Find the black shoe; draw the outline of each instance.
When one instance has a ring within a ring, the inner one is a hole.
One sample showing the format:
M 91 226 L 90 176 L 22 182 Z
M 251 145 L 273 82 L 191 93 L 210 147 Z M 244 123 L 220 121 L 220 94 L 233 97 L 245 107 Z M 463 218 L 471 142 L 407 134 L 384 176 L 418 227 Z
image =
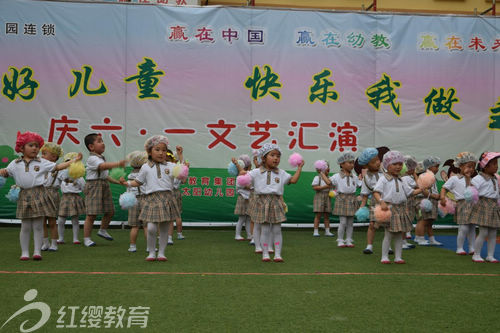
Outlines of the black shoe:
M 364 254 L 373 254 L 373 251 L 371 249 L 365 248 L 363 251 Z
M 389 251 L 390 256 L 391 255 L 395 253 L 394 252 L 391 248 Z

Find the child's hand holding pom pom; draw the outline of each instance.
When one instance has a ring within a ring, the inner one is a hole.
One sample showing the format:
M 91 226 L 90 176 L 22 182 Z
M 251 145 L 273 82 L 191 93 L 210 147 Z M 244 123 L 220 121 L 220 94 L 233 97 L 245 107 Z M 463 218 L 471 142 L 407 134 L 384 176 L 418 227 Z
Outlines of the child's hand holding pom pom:
M 295 168 L 296 167 L 298 167 L 304 163 L 303 157 L 298 153 L 294 153 L 289 157 L 288 161 L 290 165 L 291 166 Z
M 137 204 L 137 199 L 135 195 L 133 193 L 129 192 L 124 192 L 124 193 L 120 195 L 119 202 L 120 205 L 122 209 L 126 210 L 133 207 Z
M 246 173 L 248 174 L 241 175 L 236 178 L 236 182 L 238 186 L 243 187 L 249 186 L 251 183 L 252 179 L 250 175 L 250 174 Z
M 20 191 L 20 187 L 13 185 L 10 189 L 6 196 L 6 197 L 9 201 L 14 203 L 18 201 Z
M 390 209 L 388 209 L 384 210 L 381 205 L 376 205 L 374 211 L 375 218 L 378 223 L 384 224 L 385 223 L 386 224 L 391 221 L 390 220 L 392 216 L 392 213 Z
M 470 186 L 468 187 L 467 187 L 464 193 L 464 198 L 467 202 L 471 202 L 475 204 L 479 201 L 479 195 L 477 190 L 474 186 Z
M 84 162 L 78 161 L 77 162 L 71 163 L 69 167 L 68 168 L 68 176 L 73 179 L 77 179 L 85 176 L 85 167 L 83 163 Z
M 369 219 L 370 212 L 368 208 L 365 206 L 363 207 L 361 207 L 356 211 L 355 216 L 357 220 L 357 221 L 361 222 L 368 221 Z

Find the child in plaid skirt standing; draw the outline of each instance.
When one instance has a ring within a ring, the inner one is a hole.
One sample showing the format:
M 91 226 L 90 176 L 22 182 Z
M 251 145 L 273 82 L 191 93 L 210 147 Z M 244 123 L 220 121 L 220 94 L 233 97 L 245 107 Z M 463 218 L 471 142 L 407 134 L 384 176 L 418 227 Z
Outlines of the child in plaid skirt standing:
M 59 207 L 57 225 L 58 223 L 58 230 L 59 238 L 57 242 L 59 244 L 64 244 L 64 234 L 66 219 L 67 217 L 71 217 L 73 236 L 73 244 L 77 245 L 81 243 L 78 238 L 79 228 L 79 222 L 78 217 L 85 214 L 85 204 L 83 199 L 80 194 L 82 193 L 85 186 L 85 181 L 83 177 L 75 179 L 70 178 L 66 169 L 60 174 L 61 180 L 61 188 L 62 196 Z M 67 162 L 76 157 L 78 154 L 74 152 L 69 152 L 64 157 L 64 161 Z
M 479 226 L 479 232 L 474 245 L 475 252 L 472 258 L 473 262 L 481 262 L 500 263 L 494 256 L 496 241 L 497 229 L 500 228 L 500 209 L 498 205 L 499 193 L 499 185 L 496 176 L 498 169 L 498 160 L 500 153 L 496 152 L 485 152 L 480 156 L 478 168 L 479 174 L 472 179 L 471 183 L 478 191 L 479 195 L 479 199 L 478 203 L 474 205 L 471 212 L 470 219 Z M 485 238 L 487 241 L 487 256 L 485 260 L 481 257 L 481 251 Z
M 295 184 L 299 179 L 304 161 L 299 165 L 297 170 L 293 176 L 283 170 L 278 168 L 281 156 L 281 151 L 278 145 L 267 143 L 260 148 L 259 152 L 262 162 L 260 168 L 253 169 L 249 172 L 254 188 L 254 193 L 255 197 L 252 201 L 250 207 L 250 215 L 254 223 L 262 225 L 261 226 L 262 261 L 267 262 L 271 261 L 269 254 L 269 249 L 268 245 L 272 236 L 274 239 L 274 248 L 275 252 L 274 259 L 275 262 L 284 262 L 281 255 L 282 245 L 281 223 L 286 221 L 285 206 L 283 199 L 284 186 L 288 184 Z
M 339 216 L 339 223 L 337 239 L 337 246 L 342 248 L 345 247 L 354 247 L 352 235 L 353 233 L 353 228 L 354 216 L 359 206 L 355 191 L 361 184 L 358 178 L 351 174 L 354 167 L 354 162 L 355 158 L 353 154 L 349 152 L 341 154 L 337 161 L 341 168 L 341 171 L 329 178 L 329 182 L 337 191 L 333 212 L 333 214 Z M 346 235 L 345 241 L 344 239 L 344 235 Z
M 322 161 L 326 168 L 325 170 L 316 169 L 318 175 L 314 177 L 311 185 L 315 193 L 313 201 L 313 211 L 315 215 L 314 220 L 314 227 L 313 236 L 318 237 L 320 236 L 318 231 L 321 217 L 323 214 L 323 219 L 325 231 L 325 236 L 332 237 L 335 235 L 330 232 L 330 224 L 329 217 L 331 210 L 331 199 L 329 195 L 331 185 L 328 185 L 326 181 L 323 178 L 328 176 L 330 172 L 329 165 L 327 161 Z
M 177 240 L 184 240 L 185 238 L 182 233 L 182 216 L 181 218 L 182 210 L 182 194 L 180 188 L 180 186 L 186 182 L 186 179 L 180 180 L 182 179 L 174 178 L 173 185 L 173 194 L 176 201 L 179 209 L 179 217 L 175 219 L 175 224 L 177 232 Z M 165 161 L 175 163 L 184 163 L 183 152 L 183 148 L 179 146 L 180 150 L 177 151 L 177 159 L 171 150 L 167 148 L 167 157 Z M 172 223 L 169 227 L 167 245 L 172 245 L 174 244 L 173 240 L 174 224 Z M 186 161 L 185 165 L 190 166 Z
M 0 175 L 4 177 L 10 176 L 14 178 L 16 185 L 21 188 L 17 202 L 17 206 L 16 217 L 21 220 L 20 242 L 21 248 L 21 261 L 29 260 L 29 247 L 31 230 L 33 230 L 34 245 L 33 260 L 42 260 L 41 251 L 43 232 L 43 225 L 44 218 L 48 215 L 53 204 L 49 196 L 45 195 L 45 191 L 43 187 L 45 180 L 45 175 L 51 172 L 65 169 L 72 163 L 82 158 L 81 153 L 73 160 L 59 164 L 38 157 L 39 150 L 44 144 L 44 140 L 39 134 L 31 132 L 18 133 L 16 142 L 15 151 L 22 154 L 22 156 L 14 160 L 4 169 L 0 169 Z
M 139 217 L 143 205 L 144 193 L 144 186 L 140 186 L 138 187 L 128 187 L 127 192 L 133 193 L 136 197 L 137 201 L 136 205 L 128 209 L 128 224 L 131 229 L 130 232 L 130 243 L 128 252 L 137 252 L 136 244 L 138 233 L 141 226 L 144 228 L 144 234 L 147 240 L 147 224 L 140 220 Z M 140 169 L 148 160 L 148 154 L 144 151 L 133 151 L 126 157 L 130 165 L 133 169 L 128 176 L 128 180 L 135 180 L 139 173 Z
M 167 161 L 168 138 L 162 135 L 156 135 L 146 140 L 144 147 L 148 155 L 148 162 L 142 166 L 135 180 L 125 181 L 122 177 L 121 181 L 123 185 L 134 187 L 144 186 L 144 195 L 142 208 L 138 219 L 148 224 L 147 227 L 147 239 L 149 254 L 145 261 L 167 261 L 165 254 L 165 250 L 167 245 L 169 225 L 175 221 L 180 215 L 178 206 L 173 194 L 173 170 L 175 164 Z M 159 241 L 158 254 L 156 257 L 156 243 L 158 228 L 160 236 Z M 178 152 L 183 148 L 178 145 L 177 150 Z
M 420 193 L 420 189 L 414 190 L 408 186 L 400 178 L 400 173 L 402 169 L 404 158 L 400 152 L 396 151 L 390 151 L 385 154 L 383 158 L 383 165 L 387 172 L 384 176 L 380 178 L 375 186 L 373 194 L 374 199 L 381 207 L 385 211 L 390 209 L 391 213 L 390 221 L 384 222 L 377 222 L 377 225 L 384 225 L 385 231 L 382 247 L 382 252 L 381 263 L 386 264 L 390 264 L 389 255 L 389 251 L 391 240 L 394 240 L 395 264 L 404 264 L 405 262 L 402 257 L 403 238 L 406 232 L 410 231 L 412 227 L 412 222 L 408 214 L 406 202 L 408 197 Z
M 246 239 L 241 236 L 241 232 L 244 225 L 248 241 L 252 238 L 250 227 L 250 223 L 251 219 L 248 210 L 250 197 L 252 190 L 249 185 L 244 187 L 237 184 L 236 186 L 236 190 L 238 194 L 237 201 L 234 210 L 234 214 L 238 216 L 238 221 L 236 225 L 235 236 L 235 241 L 243 241 Z M 251 161 L 249 156 L 244 154 L 239 156 L 237 161 L 234 157 L 231 161 L 239 168 L 238 160 L 242 161 L 244 166 L 243 169 L 248 172 L 251 167 Z
M 449 192 L 453 193 L 456 203 L 456 208 L 454 216 L 454 220 L 459 226 L 457 238 L 457 246 L 456 255 L 465 255 L 467 254 L 463 248 L 465 238 L 467 238 L 469 247 L 468 250 L 470 255 L 474 253 L 475 229 L 475 224 L 471 223 L 470 215 L 473 204 L 470 202 L 465 201 L 464 193 L 468 186 L 470 186 L 472 177 L 476 164 L 477 159 L 474 155 L 468 152 L 461 152 L 456 156 L 454 163 L 460 170 L 460 174 L 451 176 L 442 187 L 441 192 L 441 205 L 446 206 L 446 193 Z

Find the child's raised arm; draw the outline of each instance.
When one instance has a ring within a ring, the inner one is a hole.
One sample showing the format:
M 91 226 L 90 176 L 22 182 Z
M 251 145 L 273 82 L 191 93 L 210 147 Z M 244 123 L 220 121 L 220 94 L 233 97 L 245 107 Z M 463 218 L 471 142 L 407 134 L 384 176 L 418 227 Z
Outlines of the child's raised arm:
M 99 171 L 107 170 L 119 167 L 123 167 L 126 165 L 127 161 L 128 160 L 120 160 L 122 161 L 114 162 L 104 162 L 100 164 L 99 163 L 98 170 L 101 170 Z
M 295 173 L 291 178 L 289 182 L 289 184 L 293 184 L 297 183 L 298 180 L 300 176 L 302 169 L 302 168 L 305 163 L 303 160 L 300 165 L 298 167 Z
M 59 171 L 67 168 L 73 163 L 81 160 L 82 158 L 82 154 L 80 153 L 78 153 L 78 155 L 76 158 L 69 161 L 58 164 L 57 163 L 54 169 L 55 171 Z
M 181 164 L 184 160 L 183 155 L 183 147 L 179 145 L 180 146 L 176 146 L 176 151 L 178 160 Z

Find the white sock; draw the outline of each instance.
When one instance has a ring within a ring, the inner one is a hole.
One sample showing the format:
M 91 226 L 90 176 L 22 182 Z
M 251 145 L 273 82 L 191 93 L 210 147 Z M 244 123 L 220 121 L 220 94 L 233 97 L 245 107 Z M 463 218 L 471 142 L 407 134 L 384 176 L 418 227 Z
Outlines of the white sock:
M 367 244 L 366 249 L 373 250 L 373 245 L 371 244 Z
M 236 225 L 236 229 L 235 238 L 240 238 L 241 236 L 241 232 L 243 225 L 244 221 L 244 217 L 243 215 L 239 215 L 238 221 Z
M 431 242 L 435 242 L 435 237 L 433 236 L 429 236 L 429 241 Z
M 282 243 L 283 239 L 282 238 L 281 223 L 277 223 L 272 225 L 273 242 L 274 246 L 275 252 L 274 258 L 281 258 Z
M 41 254 L 41 250 L 43 235 L 43 225 L 44 219 L 45 218 L 41 217 L 39 218 L 35 218 L 32 220 L 32 224 L 34 241 L 34 255 L 39 255 Z
M 466 236 L 468 232 L 469 226 L 467 225 L 459 225 L 457 237 L 457 250 L 462 250 Z
M 382 253 L 381 260 L 384 261 L 388 261 L 389 259 L 389 250 L 391 242 L 391 233 L 386 229 L 385 229 L 383 242 L 382 243 Z
M 20 238 L 21 252 L 21 256 L 24 257 L 29 257 L 29 251 L 30 239 L 32 227 L 32 219 L 23 219 L 21 222 Z
M 320 234 L 319 233 L 318 228 L 314 228 L 313 234 L 316 235 Z
M 475 229 L 475 225 L 470 224 L 468 230 L 467 237 L 469 248 L 469 253 L 474 252 L 474 245 L 476 234 Z
M 339 216 L 339 224 L 337 238 L 337 242 L 345 240 L 344 239 L 344 235 L 346 227 L 347 221 L 347 217 L 345 216 Z
M 258 223 L 254 223 L 254 227 L 253 236 L 256 250 L 262 250 L 261 238 L 262 232 L 262 224 Z
M 252 237 L 251 232 L 251 222 L 250 217 L 251 216 L 247 215 L 245 217 L 245 223 L 244 223 L 246 235 L 247 239 L 250 239 Z
M 59 216 L 57 220 L 57 224 L 58 230 L 59 241 L 64 241 L 64 234 L 66 218 L 64 217 Z
M 157 235 L 157 224 L 159 223 L 148 223 L 147 236 L 147 246 L 149 250 L 149 256 L 155 256 L 155 252 Z
M 78 216 L 73 216 L 71 220 L 72 224 L 73 237 L 73 241 L 78 241 L 79 227 L 79 223 Z
M 475 254 L 476 257 L 480 257 L 481 256 L 481 252 L 483 245 L 484 242 L 488 235 L 488 228 L 486 227 L 481 227 L 480 225 L 479 229 L 479 233 L 478 236 L 477 236 L 474 244 Z
M 51 239 L 51 246 L 49 247 L 53 248 L 57 248 L 57 239 Z
M 326 228 L 325 226 L 325 233 L 330 233 L 330 227 Z
M 168 232 L 169 226 L 171 222 L 167 222 L 169 223 L 159 223 L 160 236 L 159 243 L 159 247 L 158 256 L 160 257 L 164 257 L 165 255 L 165 251 L 167 244 Z
M 269 256 L 269 244 L 271 236 L 271 227 L 269 223 L 263 223 L 261 227 L 261 241 L 263 254 L 263 258 L 268 258 Z
M 402 260 L 402 250 L 403 240 L 402 238 L 403 234 L 401 233 L 390 233 L 393 235 L 391 235 L 394 240 L 394 245 L 395 261 L 399 261 Z
M 495 228 L 488 228 L 488 234 L 487 241 L 488 239 L 487 248 L 487 257 L 492 258 L 494 257 L 494 255 L 496 244 L 497 229 Z
M 354 217 L 347 217 L 346 235 L 346 241 L 349 242 L 353 242 L 353 237 L 352 239 L 353 231 L 353 225 Z

